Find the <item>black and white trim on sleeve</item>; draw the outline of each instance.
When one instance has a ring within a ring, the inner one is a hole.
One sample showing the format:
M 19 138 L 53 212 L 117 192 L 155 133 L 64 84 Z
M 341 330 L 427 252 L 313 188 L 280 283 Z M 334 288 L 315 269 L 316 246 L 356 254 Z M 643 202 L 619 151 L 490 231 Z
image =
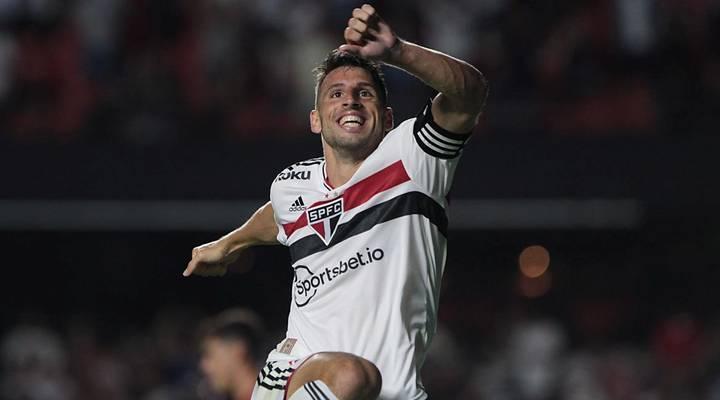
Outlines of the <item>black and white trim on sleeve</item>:
M 417 143 L 422 150 L 428 154 L 435 157 L 445 159 L 449 159 L 457 157 L 460 153 L 470 135 L 453 133 L 446 130 L 441 127 L 434 121 L 431 110 L 431 102 L 428 102 L 422 113 L 418 115 L 414 125 L 413 133 Z

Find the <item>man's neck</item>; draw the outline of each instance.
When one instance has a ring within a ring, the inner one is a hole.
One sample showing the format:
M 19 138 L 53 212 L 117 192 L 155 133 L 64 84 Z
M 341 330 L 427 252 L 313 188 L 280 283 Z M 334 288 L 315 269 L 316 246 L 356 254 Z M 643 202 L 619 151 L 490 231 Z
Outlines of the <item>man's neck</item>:
M 325 165 L 328 182 L 331 187 L 336 188 L 348 182 L 358 169 L 364 160 L 353 160 L 340 157 L 333 151 L 326 151 L 325 154 L 326 163 Z

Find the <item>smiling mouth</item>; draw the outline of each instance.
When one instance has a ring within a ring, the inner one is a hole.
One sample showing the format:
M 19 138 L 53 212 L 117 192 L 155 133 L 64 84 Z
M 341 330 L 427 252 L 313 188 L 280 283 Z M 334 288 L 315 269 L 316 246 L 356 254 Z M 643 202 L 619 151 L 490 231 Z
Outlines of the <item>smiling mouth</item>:
M 338 124 L 343 127 L 348 128 L 356 128 L 364 125 L 366 119 L 357 115 L 347 115 L 342 117 L 338 120 Z

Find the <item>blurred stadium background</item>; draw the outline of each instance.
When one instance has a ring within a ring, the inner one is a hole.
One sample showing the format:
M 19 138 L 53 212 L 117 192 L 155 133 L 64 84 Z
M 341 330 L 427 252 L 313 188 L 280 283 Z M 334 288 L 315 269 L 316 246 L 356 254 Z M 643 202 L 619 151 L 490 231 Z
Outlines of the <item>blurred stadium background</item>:
M 716 0 L 607 0 L 545 1 L 495 0 L 399 0 L 373 3 L 401 36 L 471 61 L 490 77 L 491 96 L 484 121 L 467 148 L 454 185 L 449 256 L 441 301 L 440 329 L 423 373 L 432 399 L 537 400 L 720 399 L 720 263 L 720 186 L 718 180 L 720 85 L 720 2 Z M 319 141 L 306 127 L 312 100 L 311 67 L 338 43 L 350 10 L 360 3 L 347 1 L 231 0 L 1 0 L 0 5 L 0 291 L 1 399 L 199 399 L 196 332 L 198 321 L 229 306 L 247 306 L 261 313 L 271 331 L 268 345 L 283 336 L 291 278 L 287 252 L 281 248 L 261 248 L 249 251 L 223 279 L 181 278 L 192 248 L 240 224 L 266 197 L 271 180 L 286 164 L 318 155 Z M 391 101 L 400 120 L 412 116 L 432 93 L 402 73 L 387 69 Z

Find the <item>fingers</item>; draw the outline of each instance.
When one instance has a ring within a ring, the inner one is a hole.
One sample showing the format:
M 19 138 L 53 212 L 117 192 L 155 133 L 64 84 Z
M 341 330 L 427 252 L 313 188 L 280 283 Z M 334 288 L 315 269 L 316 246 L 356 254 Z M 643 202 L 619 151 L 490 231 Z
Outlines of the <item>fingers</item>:
M 346 52 L 354 54 L 360 54 L 361 50 L 362 47 L 358 45 L 347 44 L 343 44 L 338 47 L 338 51 L 342 52 Z
M 193 247 L 191 259 L 186 268 L 183 272 L 182 275 L 186 277 L 191 275 L 195 270 L 197 267 L 199 261 L 199 257 L 198 256 L 200 252 L 200 248 L 199 247 L 195 247 L 194 249 Z
M 348 23 L 348 27 L 352 28 L 363 34 L 370 32 L 373 30 L 377 30 L 378 23 L 380 22 L 380 18 L 375 9 L 368 4 L 364 4 L 361 8 L 355 8 L 352 13 L 352 17 Z
M 188 264 L 187 268 L 184 270 L 182 275 L 186 277 L 194 274 L 202 276 L 224 276 L 227 272 L 227 265 L 223 264 L 209 264 L 201 262 L 196 259 L 192 259 Z
M 375 15 L 376 13 L 376 11 L 372 5 L 366 3 L 361 6 L 361 9 L 370 15 Z
M 366 32 L 368 26 L 367 23 L 357 18 L 354 17 L 349 19 L 348 23 L 348 27 L 360 33 L 362 33 Z
M 367 38 L 361 33 L 347 26 L 343 35 L 345 38 L 345 43 L 352 45 L 356 45 L 361 46 L 365 45 L 367 42 Z
M 375 41 L 380 31 L 380 24 L 381 20 L 375 9 L 370 4 L 365 4 L 360 8 L 355 8 L 352 13 L 352 17 L 348 21 L 347 27 L 344 32 L 344 37 L 348 45 L 364 45 L 368 42 Z
M 193 257 L 193 258 L 188 264 L 188 265 L 183 272 L 183 276 L 188 276 L 192 275 L 193 271 L 195 271 L 195 268 L 197 268 L 197 259 Z
M 352 16 L 363 22 L 367 23 L 371 22 L 378 17 L 376 10 L 372 6 L 368 4 L 364 4 L 361 8 L 355 8 L 352 13 Z
M 346 27 L 344 33 L 344 37 L 345 41 L 349 44 L 364 44 L 365 41 L 362 33 L 357 31 L 350 27 Z
M 368 24 L 354 17 L 349 19 L 348 24 L 344 32 L 344 37 L 347 43 L 352 44 L 364 44 L 369 41 L 373 41 L 378 33 L 378 31 L 369 27 Z
M 192 257 L 183 273 L 181 274 L 186 277 L 194 274 L 202 276 L 222 276 L 226 274 L 228 265 L 232 260 L 219 254 L 214 242 L 196 247 L 192 250 Z

